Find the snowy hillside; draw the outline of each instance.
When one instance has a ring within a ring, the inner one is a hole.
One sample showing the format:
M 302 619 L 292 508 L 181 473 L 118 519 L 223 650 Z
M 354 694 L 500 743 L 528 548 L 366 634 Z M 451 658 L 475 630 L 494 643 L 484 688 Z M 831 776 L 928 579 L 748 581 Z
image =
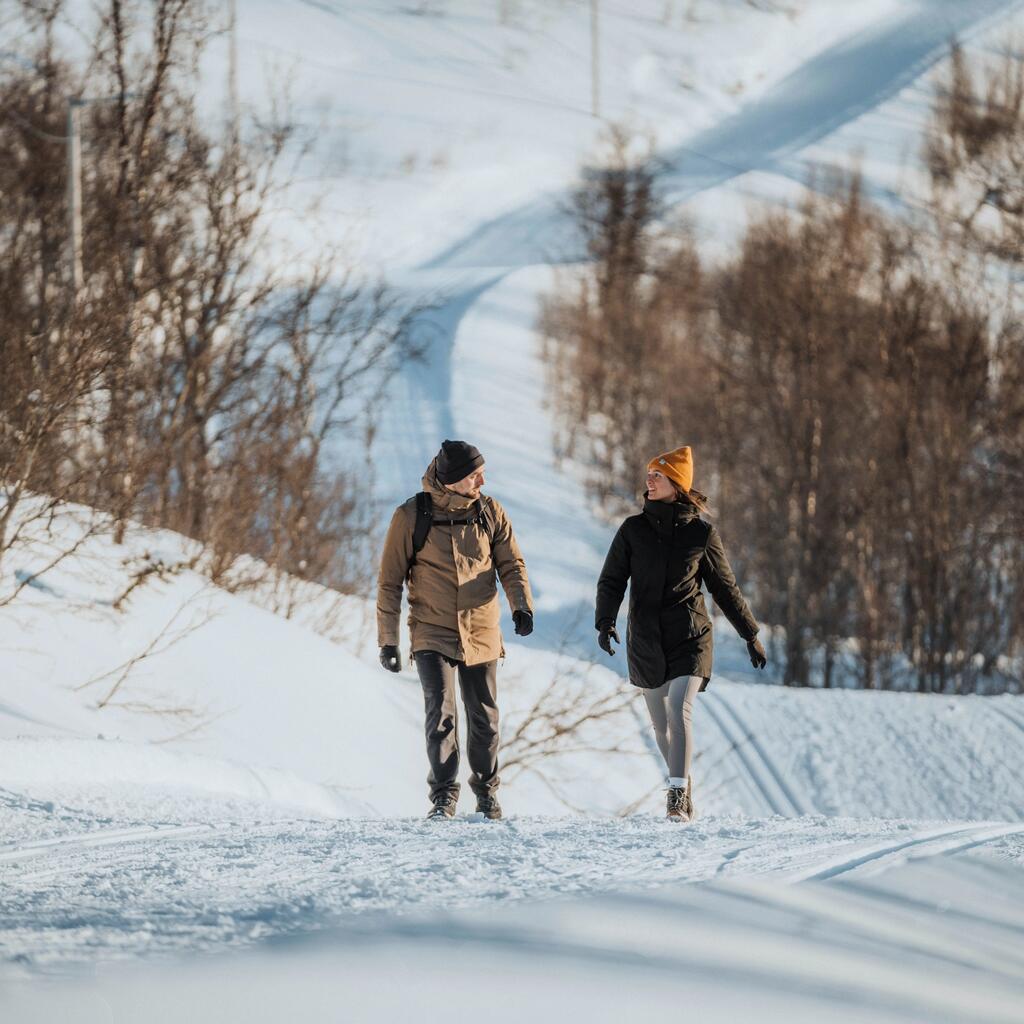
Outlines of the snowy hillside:
M 384 504 L 411 495 L 442 437 L 467 437 L 487 456 L 488 488 L 507 508 L 527 558 L 537 604 L 537 632 L 508 644 L 499 690 L 506 739 L 543 693 L 632 694 L 622 711 L 569 750 L 505 774 L 503 824 L 483 823 L 465 795 L 456 823 L 427 826 L 422 694 L 413 670 L 390 677 L 377 664 L 372 606 L 320 592 L 292 619 L 275 612 L 272 593 L 228 593 L 185 564 L 195 554 L 180 536 L 137 529 L 122 546 L 92 537 L 56 568 L 44 571 L 54 546 L 75 535 L 74 515 L 0 565 L 0 593 L 27 584 L 0 616 L 0 1007 L 4 1020 L 252 1020 L 404 1019 L 476 1019 L 481 998 L 495 1020 L 654 1017 L 681 994 L 709 1020 L 847 1020 L 1016 1021 L 1024 1000 L 1024 697 L 958 698 L 759 686 L 729 625 L 718 621 L 719 673 L 695 710 L 697 823 L 681 829 L 663 823 L 662 768 L 641 701 L 621 679 L 624 658 L 594 660 L 592 589 L 612 530 L 585 505 L 574 467 L 556 464 L 534 327 L 538 295 L 552 286 L 556 266 L 580 256 L 559 207 L 581 163 L 597 153 L 603 122 L 591 116 L 589 5 L 577 2 L 238 2 L 241 94 L 260 104 L 269 65 L 289 73 L 298 116 L 315 136 L 316 172 L 300 188 L 324 196 L 324 217 L 313 226 L 280 214 L 281 233 L 345 241 L 359 266 L 380 271 L 411 296 L 439 295 L 426 359 L 403 370 L 381 419 L 380 488 Z M 1018 0 L 792 0 L 776 3 L 649 0 L 601 5 L 600 115 L 644 129 L 672 164 L 672 186 L 712 249 L 729 241 L 748 206 L 792 198 L 810 160 L 841 160 L 860 149 L 870 188 L 883 193 L 912 171 L 929 74 L 956 33 L 977 44 L 1022 24 Z M 205 101 L 221 101 L 224 68 L 218 57 L 207 70 Z M 140 567 L 174 567 L 130 591 Z M 226 949 L 229 957 L 176 959 Z
M 115 610 L 116 597 L 129 586 L 133 567 L 157 560 L 172 566 L 186 561 L 190 545 L 174 534 L 136 530 L 122 547 L 93 537 L 54 569 L 34 578 L 53 553 L 49 543 L 25 553 L 6 572 L 35 579 L 0 621 L 0 784 L 38 798 L 90 803 L 154 786 L 271 803 L 284 810 L 327 817 L 417 815 L 423 807 L 422 698 L 413 670 L 386 676 L 376 664 L 372 606 L 356 598 L 336 598 L 319 617 L 315 601 L 302 614 L 333 625 L 336 641 L 259 606 L 260 594 L 233 595 L 188 568 L 138 588 Z M 955 699 L 884 693 L 797 691 L 732 683 L 728 669 L 699 701 L 701 808 L 713 814 L 1024 820 L 1024 793 L 1017 768 L 1024 752 L 1024 707 L 1017 697 Z M 559 755 L 508 780 L 506 804 L 515 814 L 617 814 L 634 806 L 651 811 L 659 805 L 661 768 L 638 695 L 610 725 L 622 753 L 600 753 L 599 736 L 586 738 L 593 749 Z M 577 662 L 532 640 L 509 643 L 500 683 L 507 735 L 554 677 L 567 689 L 577 675 L 592 692 L 631 693 L 608 667 Z M 949 789 L 949 775 L 971 780 L 971 785 Z M 740 665 L 727 643 L 722 665 Z M 878 768 L 863 770 L 866 750 Z

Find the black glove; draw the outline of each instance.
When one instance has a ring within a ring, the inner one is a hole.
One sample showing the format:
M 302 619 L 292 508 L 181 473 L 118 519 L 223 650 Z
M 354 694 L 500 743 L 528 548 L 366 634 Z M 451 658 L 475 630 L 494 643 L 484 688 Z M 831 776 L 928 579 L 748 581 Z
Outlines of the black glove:
M 599 628 L 599 634 L 598 641 L 599 645 L 608 655 L 613 656 L 615 652 L 610 641 L 614 640 L 617 644 L 621 642 L 616 630 L 614 623 L 603 623 Z
M 758 639 L 755 637 L 747 642 L 747 649 L 753 667 L 757 669 L 764 669 L 767 664 L 767 657 L 764 647 Z
M 387 670 L 391 672 L 398 673 L 401 669 L 401 659 L 399 648 L 395 645 L 385 645 L 380 648 L 380 664 Z
M 534 621 L 532 612 L 524 610 L 517 610 L 513 612 L 514 630 L 516 635 L 526 637 L 532 633 L 534 626 Z

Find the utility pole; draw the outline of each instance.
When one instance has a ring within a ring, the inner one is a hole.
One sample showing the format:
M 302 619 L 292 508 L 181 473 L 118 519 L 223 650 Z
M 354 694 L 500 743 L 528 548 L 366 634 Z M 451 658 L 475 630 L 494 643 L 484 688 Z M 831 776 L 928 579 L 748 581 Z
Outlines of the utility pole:
M 591 18 L 591 87 L 592 115 L 596 118 L 600 117 L 600 84 L 599 43 L 599 0 L 590 0 Z
M 72 97 L 68 99 L 67 116 L 67 158 L 69 233 L 69 264 L 72 292 L 72 297 L 77 300 L 83 285 L 82 250 L 81 150 L 80 113 L 83 102 L 79 98 Z

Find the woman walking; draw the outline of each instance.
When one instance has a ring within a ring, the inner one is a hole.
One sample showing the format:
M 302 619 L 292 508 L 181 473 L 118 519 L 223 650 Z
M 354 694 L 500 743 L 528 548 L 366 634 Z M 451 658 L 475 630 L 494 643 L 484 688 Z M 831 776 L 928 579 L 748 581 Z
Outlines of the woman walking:
M 706 508 L 706 498 L 692 489 L 693 463 L 691 449 L 684 446 L 652 459 L 647 468 L 646 496 L 642 513 L 626 518 L 613 539 L 597 586 L 596 621 L 600 648 L 613 655 L 612 641 L 621 642 L 614 625 L 629 580 L 630 596 L 627 630 L 627 656 L 630 682 L 643 690 L 655 735 L 667 769 L 667 817 L 678 822 L 695 818 L 690 771 L 693 748 L 691 719 L 694 697 L 706 688 L 711 677 L 713 648 L 712 626 L 700 587 L 703 581 L 717 604 L 746 643 L 753 666 L 762 670 L 767 663 L 764 648 L 757 638 L 758 625 L 739 590 L 716 528 L 699 517 Z

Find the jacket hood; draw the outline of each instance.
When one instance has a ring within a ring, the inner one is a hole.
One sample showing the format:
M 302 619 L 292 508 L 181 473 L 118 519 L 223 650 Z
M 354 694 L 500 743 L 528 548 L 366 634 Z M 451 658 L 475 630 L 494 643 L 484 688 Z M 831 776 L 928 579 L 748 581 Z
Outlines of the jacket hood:
M 437 457 L 434 457 L 425 471 L 421 481 L 422 490 L 430 494 L 434 508 L 440 511 L 460 511 L 468 509 L 473 505 L 476 499 L 465 497 L 447 489 L 437 478 Z

